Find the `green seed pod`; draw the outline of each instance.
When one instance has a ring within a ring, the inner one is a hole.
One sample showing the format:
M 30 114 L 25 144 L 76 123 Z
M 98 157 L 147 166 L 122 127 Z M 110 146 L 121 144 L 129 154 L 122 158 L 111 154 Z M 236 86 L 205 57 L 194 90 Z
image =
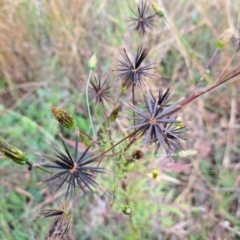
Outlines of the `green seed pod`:
M 159 173 L 157 170 L 153 170 L 152 174 L 152 178 L 156 179 L 158 177 Z
M 96 68 L 97 62 L 96 54 L 93 54 L 88 63 L 88 66 L 90 70 L 94 70 Z
M 70 129 L 76 129 L 77 125 L 76 122 L 73 117 L 69 113 L 62 109 L 58 107 L 52 107 L 52 112 L 58 122 L 64 127 Z
M 25 154 L 22 151 L 15 147 L 8 144 L 4 139 L 0 137 L 0 153 L 1 151 L 3 155 L 12 160 L 16 163 L 22 165 L 27 164 L 29 163 L 27 158 Z
M 130 215 L 132 213 L 132 209 L 127 205 L 126 205 L 122 208 L 122 212 L 126 215 Z
M 160 17 L 164 17 L 164 12 L 162 8 L 160 8 L 160 7 L 157 3 L 153 2 L 151 2 L 152 9 L 153 9 L 156 14 Z
M 118 114 L 121 108 L 120 106 L 119 106 L 115 108 L 112 112 L 110 116 L 111 121 L 115 121 L 118 116 Z

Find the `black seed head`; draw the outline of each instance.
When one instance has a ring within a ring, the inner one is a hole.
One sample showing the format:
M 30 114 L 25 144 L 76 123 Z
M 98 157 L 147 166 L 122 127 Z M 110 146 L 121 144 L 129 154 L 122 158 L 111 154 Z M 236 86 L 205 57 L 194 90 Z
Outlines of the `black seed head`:
M 154 64 L 149 64 L 145 66 L 141 66 L 144 60 L 148 54 L 150 49 L 148 47 L 146 48 L 141 45 L 138 48 L 137 53 L 135 57 L 133 63 L 130 59 L 125 48 L 121 49 L 122 60 L 118 60 L 119 64 L 117 69 L 114 70 L 118 72 L 119 72 L 118 78 L 124 81 L 127 86 L 132 85 L 130 84 L 140 85 L 144 83 L 144 78 L 147 77 L 153 78 L 156 76 L 153 74 L 149 73 L 150 70 L 155 68 L 151 66 Z
M 176 125 L 180 122 L 175 118 L 171 116 L 176 108 L 177 103 L 171 104 L 168 103 L 169 89 L 165 92 L 160 92 L 158 98 L 155 98 L 149 94 L 145 97 L 145 101 L 146 107 L 142 110 L 130 104 L 130 106 L 135 112 L 136 116 L 132 117 L 135 121 L 135 125 L 131 128 L 136 130 L 136 136 L 145 136 L 144 144 L 147 145 L 154 143 L 156 144 L 156 149 L 155 154 L 157 153 L 160 147 L 163 147 L 165 151 L 169 156 L 172 151 L 177 150 L 179 151 L 181 148 L 180 142 L 183 138 L 181 137 L 183 128 Z
M 97 184 L 93 177 L 94 173 L 104 173 L 103 169 L 99 167 L 94 167 L 88 166 L 97 161 L 99 157 L 92 156 L 94 154 L 89 152 L 91 146 L 87 147 L 83 153 L 80 153 L 78 149 L 78 137 L 76 137 L 75 148 L 75 154 L 73 157 L 70 153 L 61 135 L 60 136 L 64 149 L 64 152 L 59 151 L 56 147 L 50 144 L 53 149 L 54 149 L 56 153 L 55 157 L 45 156 L 47 155 L 40 155 L 49 160 L 52 164 L 42 164 L 42 166 L 46 168 L 55 169 L 56 171 L 53 176 L 45 181 L 50 183 L 49 186 L 56 186 L 56 192 L 64 185 L 68 186 L 67 187 L 65 195 L 66 199 L 70 193 L 71 198 L 75 192 L 81 189 L 85 195 L 86 193 L 86 188 L 93 192 L 92 187 L 97 187 Z
M 151 15 L 147 15 L 149 9 L 149 5 L 147 5 L 147 2 L 142 0 L 138 5 L 137 3 L 137 10 L 136 12 L 130 8 L 133 13 L 136 16 L 132 17 L 129 17 L 129 21 L 133 22 L 129 25 L 131 26 L 133 25 L 135 26 L 135 30 L 139 32 L 140 35 L 145 35 L 146 33 L 146 29 L 150 29 L 153 27 L 155 19 L 154 19 L 156 15 L 155 14 Z
M 91 84 L 90 93 L 92 97 L 94 102 L 97 104 L 101 103 L 100 102 L 104 103 L 106 100 L 106 102 L 110 101 L 110 97 L 109 92 L 110 87 L 106 87 L 104 86 L 106 82 L 106 78 L 101 80 L 96 76 L 94 76 L 94 79 L 89 83 Z

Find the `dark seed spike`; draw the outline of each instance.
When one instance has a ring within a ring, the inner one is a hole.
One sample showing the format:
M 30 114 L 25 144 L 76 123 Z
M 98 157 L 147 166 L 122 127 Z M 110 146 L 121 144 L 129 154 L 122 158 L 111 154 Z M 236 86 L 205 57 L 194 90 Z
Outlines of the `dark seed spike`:
M 129 57 L 128 56 L 127 52 L 125 48 L 122 49 L 123 53 L 122 55 L 125 60 L 129 63 L 129 66 L 133 67 L 133 65 Z
M 87 154 L 89 149 L 90 149 L 91 145 L 89 145 L 85 150 L 81 156 L 78 156 L 76 160 L 78 165 L 81 164 L 81 163 L 84 159 L 86 155 Z
M 155 131 L 160 147 L 161 145 L 164 146 L 164 141 L 162 137 L 160 131 L 162 130 L 157 126 L 155 126 Z
M 73 165 L 71 161 L 72 160 L 69 160 L 68 156 L 67 156 L 63 154 L 59 155 L 57 153 L 56 157 L 60 159 L 58 160 L 60 160 L 64 162 L 70 166 L 72 166 Z
M 129 103 L 128 106 L 130 106 L 135 112 L 136 113 L 140 116 L 141 116 L 146 119 L 149 119 L 149 116 L 145 113 L 141 111 L 136 107 L 133 105 L 131 104 L 133 103 Z
M 89 175 L 86 173 L 81 176 L 85 179 L 86 183 L 87 182 L 94 187 L 98 186 L 98 185 L 91 177 L 91 175 L 87 176 Z
M 58 181 L 62 180 L 61 177 L 62 176 L 63 176 L 69 171 L 64 171 L 60 172 L 56 174 L 54 174 L 54 176 L 42 182 L 45 182 L 43 183 L 51 181 L 55 179 L 60 180 Z
M 69 161 L 70 159 L 73 165 L 74 163 L 74 162 L 69 152 L 68 148 L 65 143 L 63 139 L 62 135 L 60 135 L 60 138 L 66 152 L 69 158 Z
M 80 165 L 80 166 L 84 166 L 94 162 L 100 157 L 98 156 L 95 157 L 86 161 L 83 161 Z
M 71 164 L 71 160 L 70 162 L 67 157 L 58 150 L 54 145 L 50 144 L 50 146 L 60 155 L 57 155 L 57 157 L 62 156 L 62 160 L 65 161 L 63 160 L 64 158 L 67 162 L 68 159 L 68 163 Z
M 130 129 L 141 128 L 146 126 L 150 126 L 149 122 L 142 122 L 144 123 L 135 124 L 134 126 L 130 127 Z
M 88 183 L 89 182 L 87 182 L 83 179 L 83 175 L 81 174 L 80 173 L 79 177 L 86 187 L 93 193 L 93 191 L 90 187 Z
M 66 200 L 69 194 L 70 189 L 72 185 L 71 184 L 73 176 L 72 174 L 69 174 L 70 177 L 68 183 L 69 181 L 68 185 L 67 190 L 65 194 L 65 198 Z M 71 197 L 72 197 L 72 196 L 71 195 Z
M 58 169 L 63 169 L 63 167 L 61 166 L 57 166 L 49 164 L 42 164 L 40 165 L 47 168 Z M 70 169 L 69 167 L 68 169 Z
M 78 135 L 80 134 L 77 134 L 75 144 L 75 153 L 74 162 L 77 162 L 78 150 Z
M 153 125 L 150 125 L 148 130 L 147 131 L 147 132 L 144 142 L 145 145 L 149 144 L 150 140 L 150 136 L 152 132 Z
M 158 101 L 156 101 L 153 108 L 153 115 L 155 119 L 157 117 L 157 115 Z M 150 97 L 149 96 L 149 100 L 150 102 Z M 150 103 L 150 104 L 151 104 L 152 103 Z
M 55 192 L 57 192 L 63 185 L 67 180 L 67 178 L 68 178 L 70 174 L 67 174 L 66 178 L 62 181 L 56 189 Z

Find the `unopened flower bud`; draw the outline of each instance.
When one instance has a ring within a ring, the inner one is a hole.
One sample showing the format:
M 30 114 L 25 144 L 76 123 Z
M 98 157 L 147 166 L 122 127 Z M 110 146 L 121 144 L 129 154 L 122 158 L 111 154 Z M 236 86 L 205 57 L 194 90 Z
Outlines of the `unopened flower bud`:
M 163 17 L 164 17 L 164 12 L 162 8 L 156 3 L 155 2 L 151 2 L 151 5 L 154 11 L 158 16 Z
M 119 106 L 115 108 L 112 112 L 110 116 L 111 121 L 115 121 L 118 116 L 118 114 L 121 108 L 120 106 Z
M 0 137 L 0 151 L 3 155 L 12 160 L 16 163 L 21 165 L 28 164 L 29 164 L 28 160 L 26 156 L 22 151 L 15 147 L 8 144 L 4 139 Z
M 153 170 L 152 175 L 153 178 L 156 179 L 158 177 L 159 173 L 157 170 Z
M 177 154 L 176 155 L 181 158 L 192 156 L 196 155 L 197 153 L 197 151 L 195 150 L 185 150 L 187 151 L 183 151 L 177 152 Z
M 152 179 L 160 180 L 159 171 L 155 170 L 153 170 L 153 171 L 148 173 L 147 176 Z
M 122 208 L 122 212 L 126 215 L 130 215 L 132 213 L 132 209 L 127 205 L 126 205 Z
M 109 186 L 108 191 L 109 192 L 107 192 L 109 196 L 108 201 L 108 202 L 110 206 L 111 207 L 112 207 L 114 203 L 117 196 L 117 186 L 114 184 L 113 184 Z
M 227 43 L 229 42 L 232 37 L 234 33 L 232 29 L 230 28 L 229 28 L 223 32 L 219 38 L 217 42 L 217 48 L 223 48 L 226 44 Z
M 88 66 L 90 70 L 94 70 L 96 68 L 97 62 L 96 54 L 93 54 L 89 61 Z
M 69 113 L 62 109 L 58 107 L 52 107 L 52 112 L 58 122 L 64 127 L 70 129 L 76 129 L 77 125 L 76 122 L 73 117 Z

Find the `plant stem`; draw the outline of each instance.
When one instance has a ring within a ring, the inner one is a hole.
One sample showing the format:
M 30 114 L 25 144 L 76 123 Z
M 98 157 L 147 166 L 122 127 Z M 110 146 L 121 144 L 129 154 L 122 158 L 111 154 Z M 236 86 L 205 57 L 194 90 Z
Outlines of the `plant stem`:
M 134 107 L 135 105 L 135 95 L 134 92 L 135 94 L 134 90 L 134 86 L 136 85 L 132 84 L 132 103 Z M 135 117 L 135 112 L 133 109 L 133 117 Z M 134 126 L 135 124 L 135 118 L 134 120 Z
M 95 140 L 96 138 L 96 134 L 94 129 L 91 115 L 90 108 L 89 100 L 88 91 L 89 85 L 91 78 L 92 74 L 92 70 L 90 69 L 88 78 L 86 86 L 86 98 L 88 113 L 89 117 L 92 130 L 94 138 Z
M 178 111 L 186 105 L 188 104 L 195 99 L 204 94 L 224 83 L 231 79 L 240 74 L 240 70 L 239 69 L 240 67 L 238 67 L 238 71 L 235 73 L 234 73 L 225 79 L 208 87 L 207 89 L 197 94 L 193 95 L 192 95 L 185 100 L 182 104 L 171 112 L 170 111 L 169 116 L 173 114 Z

